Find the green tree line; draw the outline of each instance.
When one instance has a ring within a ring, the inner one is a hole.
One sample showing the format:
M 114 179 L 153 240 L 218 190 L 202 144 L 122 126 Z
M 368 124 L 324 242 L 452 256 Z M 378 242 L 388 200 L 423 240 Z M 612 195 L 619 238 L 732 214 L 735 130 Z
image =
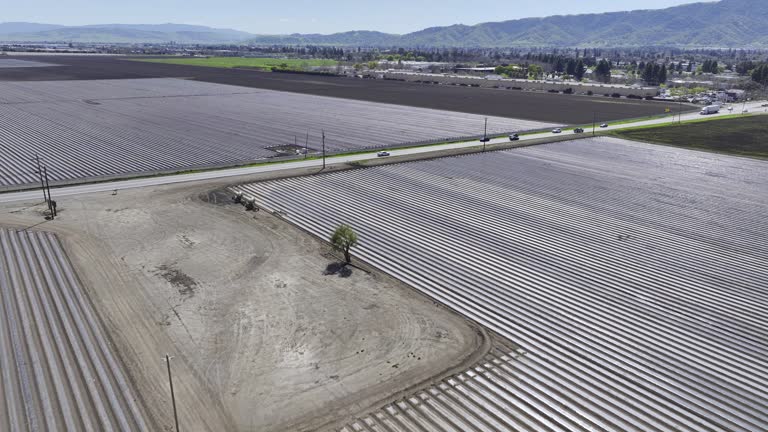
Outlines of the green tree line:
M 768 85 L 768 63 L 763 63 L 758 66 L 751 72 L 751 76 L 752 80 L 762 85 Z
M 658 85 L 666 83 L 668 71 L 666 65 L 661 65 L 654 63 L 648 62 L 644 67 L 641 77 L 648 85 Z

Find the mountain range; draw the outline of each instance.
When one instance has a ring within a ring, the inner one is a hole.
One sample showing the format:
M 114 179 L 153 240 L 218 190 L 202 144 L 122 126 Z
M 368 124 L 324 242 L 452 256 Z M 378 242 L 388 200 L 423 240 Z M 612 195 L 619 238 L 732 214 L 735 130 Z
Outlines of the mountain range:
M 661 46 L 727 48 L 768 48 L 768 0 L 722 0 L 717 2 L 695 3 L 662 9 L 546 17 L 484 23 L 470 26 L 460 24 L 442 27 L 434 27 L 403 35 L 390 34 L 372 31 L 357 31 L 329 34 L 256 35 L 235 30 L 176 24 L 144 25 L 111 24 L 74 27 L 27 23 L 0 23 L 0 41 L 36 41 L 138 43 L 159 43 L 173 41 L 179 43 L 229 43 L 393 47 L 571 47 L 578 46 L 603 47 Z
M 221 29 L 198 25 L 176 24 L 106 24 L 79 26 L 65 26 L 59 25 L 16 22 L 0 23 L 0 41 L 16 42 L 64 42 L 93 43 L 165 43 L 173 41 L 177 43 L 198 44 L 242 43 L 256 35 L 246 32 L 230 29 Z

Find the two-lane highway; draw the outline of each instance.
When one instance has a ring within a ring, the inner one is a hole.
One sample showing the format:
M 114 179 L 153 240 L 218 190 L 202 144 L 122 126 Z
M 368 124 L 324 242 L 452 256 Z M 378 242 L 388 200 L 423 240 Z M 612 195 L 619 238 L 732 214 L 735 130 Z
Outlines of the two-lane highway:
M 248 167 L 226 169 L 134 179 L 61 187 L 53 190 L 53 198 L 89 193 L 128 189 L 195 181 L 208 180 L 290 170 L 303 168 L 322 167 L 323 159 L 309 159 L 289 162 L 266 164 Z M 704 116 L 697 112 L 682 114 L 682 121 L 677 113 L 666 117 L 613 125 L 604 128 L 597 128 L 598 131 L 605 131 L 625 129 L 641 126 L 659 125 L 705 118 L 715 118 L 734 114 L 726 109 L 718 113 Z M 428 158 L 447 150 L 477 147 L 481 145 L 477 140 L 419 147 L 390 150 L 391 157 L 418 155 Z M 336 166 L 348 163 L 377 159 L 377 151 L 328 157 L 326 162 L 328 166 Z M 41 198 L 39 189 L 0 194 L 0 202 L 30 201 Z M 761 113 L 768 110 L 768 108 L 762 106 L 766 101 L 749 102 L 743 109 L 742 104 L 734 104 L 734 112 L 739 112 L 746 108 L 749 113 Z M 554 136 L 550 131 L 519 136 L 522 143 Z M 494 138 L 488 144 L 498 144 L 508 142 L 508 137 Z M 562 134 L 575 135 L 571 130 L 565 130 Z M 591 130 L 585 130 L 584 134 L 591 134 Z

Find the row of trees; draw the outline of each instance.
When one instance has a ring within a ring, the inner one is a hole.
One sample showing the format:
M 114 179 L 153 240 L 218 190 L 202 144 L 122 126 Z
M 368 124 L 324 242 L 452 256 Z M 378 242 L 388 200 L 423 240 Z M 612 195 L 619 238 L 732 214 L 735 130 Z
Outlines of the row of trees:
M 667 80 L 667 74 L 668 74 L 666 65 L 660 65 L 656 63 L 647 63 L 645 67 L 642 72 L 641 78 L 649 85 L 659 85 L 665 83 Z
M 495 74 L 505 76 L 509 78 L 524 79 L 528 77 L 529 72 L 527 66 L 509 65 L 503 65 L 495 67 Z
M 768 85 L 768 63 L 763 63 L 756 67 L 755 67 L 751 74 L 752 80 L 762 85 Z
M 586 67 L 584 61 L 581 59 L 576 60 L 572 59 L 568 59 L 565 65 L 565 73 L 570 76 L 574 77 L 577 81 L 581 81 L 586 73 Z
M 605 83 L 609 83 L 611 79 L 611 62 L 606 60 L 600 60 L 595 67 L 593 74 L 595 80 Z
M 541 66 L 534 64 L 526 64 L 522 65 L 507 65 L 497 66 L 495 69 L 495 73 L 509 78 L 520 79 L 539 79 L 543 74 L 543 69 Z
M 719 73 L 719 69 L 718 62 L 715 60 L 706 60 L 702 63 L 701 70 L 704 73 L 710 73 L 715 74 Z
M 742 76 L 746 76 L 751 74 L 753 70 L 759 66 L 759 63 L 750 60 L 748 61 L 743 61 L 735 64 L 734 68 L 735 72 Z
M 555 57 L 552 71 L 559 74 L 572 77 L 578 81 L 583 79 L 587 70 L 587 65 L 582 59 Z M 526 64 L 522 66 L 516 65 L 504 65 L 496 67 L 495 73 L 501 75 L 512 78 L 528 78 L 533 79 L 538 78 L 545 72 L 541 66 L 534 64 Z M 612 64 L 609 60 L 601 60 L 595 65 L 594 72 L 595 79 L 601 82 L 610 83 Z

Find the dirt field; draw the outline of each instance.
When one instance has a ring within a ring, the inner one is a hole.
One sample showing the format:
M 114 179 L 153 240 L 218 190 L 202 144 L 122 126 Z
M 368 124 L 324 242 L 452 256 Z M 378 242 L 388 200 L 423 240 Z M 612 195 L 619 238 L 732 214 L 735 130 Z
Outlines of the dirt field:
M 172 421 L 163 354 L 171 353 L 181 428 L 196 431 L 268 431 L 328 429 L 387 402 L 420 383 L 469 364 L 485 353 L 487 338 L 475 327 L 395 280 L 370 269 L 353 268 L 350 275 L 333 267 L 336 260 L 326 245 L 276 217 L 263 212 L 247 214 L 241 206 L 230 204 L 229 196 L 199 192 L 225 186 L 196 184 L 106 193 L 63 199 L 59 201 L 60 218 L 41 224 L 41 204 L 6 204 L 0 207 L 0 224 L 15 227 L 29 227 L 58 233 L 146 407 L 161 430 L 172 430 Z
M 0 80 L 29 81 L 52 80 L 138 78 L 155 77 L 186 77 L 203 81 L 301 93 L 370 101 L 488 115 L 565 124 L 581 124 L 592 123 L 596 111 L 599 122 L 663 114 L 666 104 L 659 102 L 528 92 L 521 91 L 440 86 L 379 80 L 368 80 L 310 75 L 258 72 L 249 70 L 227 69 L 130 61 L 126 58 L 73 56 L 34 56 L 34 60 L 62 65 L 58 67 L 38 68 L 0 69 Z

